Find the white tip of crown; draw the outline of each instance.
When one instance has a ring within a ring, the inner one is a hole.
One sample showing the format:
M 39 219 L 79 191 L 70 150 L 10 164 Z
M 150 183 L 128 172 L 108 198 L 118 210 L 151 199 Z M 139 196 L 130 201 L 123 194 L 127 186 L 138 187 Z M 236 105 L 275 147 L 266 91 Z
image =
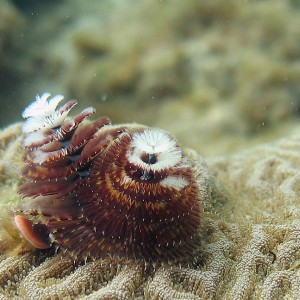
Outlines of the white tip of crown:
M 49 93 L 45 93 L 41 96 L 37 95 L 36 100 L 25 109 L 22 115 L 23 118 L 36 117 L 46 117 L 52 114 L 55 110 L 57 106 L 64 98 L 65 97 L 61 95 L 57 95 L 48 100 L 51 94 Z
M 179 191 L 180 190 L 184 188 L 189 185 L 190 182 L 185 178 L 178 176 L 169 176 L 160 181 L 160 185 L 167 188 L 173 188 Z
M 57 95 L 48 100 L 50 93 L 44 93 L 41 97 L 37 96 L 36 101 L 29 105 L 24 111 L 22 115 L 26 120 L 22 128 L 24 133 L 28 134 L 38 130 L 42 130 L 52 128 L 52 129 L 58 127 L 62 125 L 69 112 L 77 103 L 75 100 L 71 100 L 61 107 L 56 109 L 57 105 L 65 98 L 61 95 Z
M 133 147 L 134 147 L 140 151 L 152 154 L 160 153 L 172 150 L 177 147 L 176 146 L 176 141 L 170 136 L 165 132 L 163 130 L 155 129 L 148 129 L 144 131 L 136 133 L 133 136 Z
M 147 170 L 159 171 L 167 168 L 176 166 L 178 163 L 182 162 L 182 153 L 181 149 L 177 144 L 175 139 L 163 130 L 151 128 L 145 130 L 141 132 L 134 133 L 132 137 L 132 150 L 128 151 L 127 156 L 129 162 L 142 168 Z M 155 154 L 156 158 L 156 162 L 152 164 L 149 164 L 143 161 L 142 158 L 143 154 Z
M 24 123 L 22 127 L 22 131 L 25 133 L 30 133 L 40 129 L 45 128 L 45 124 L 47 124 L 47 117 L 30 117 L 32 118 L 28 118 L 25 123 Z M 48 127 L 49 129 L 49 126 Z
M 34 144 L 39 142 L 45 138 L 45 136 L 43 132 L 41 131 L 37 131 L 35 132 L 31 132 L 31 134 L 25 136 L 23 140 L 23 147 L 29 147 Z

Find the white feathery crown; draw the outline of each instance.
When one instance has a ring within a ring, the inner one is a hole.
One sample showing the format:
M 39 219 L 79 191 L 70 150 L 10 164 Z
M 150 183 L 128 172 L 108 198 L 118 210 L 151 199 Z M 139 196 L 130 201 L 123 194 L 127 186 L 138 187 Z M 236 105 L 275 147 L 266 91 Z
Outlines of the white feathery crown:
M 157 171 L 170 167 L 172 167 L 181 162 L 182 158 L 182 153 L 181 149 L 177 144 L 175 139 L 164 131 L 159 129 L 151 128 L 152 129 L 147 129 L 141 132 L 134 133 L 132 137 L 132 148 L 134 149 L 127 152 L 127 157 L 130 163 L 134 164 L 146 170 L 150 170 Z M 156 162 L 153 164 L 149 164 L 143 161 L 141 157 L 144 153 L 149 154 L 156 154 Z
M 141 151 L 151 154 L 153 154 L 165 152 L 170 150 L 174 148 L 176 148 L 176 141 L 165 132 L 163 130 L 155 129 L 147 129 L 142 132 L 133 134 L 133 146 Z
M 48 98 L 52 95 L 49 93 L 44 93 L 41 97 L 38 95 L 36 96 L 36 100 L 27 107 L 22 114 L 23 119 L 24 118 L 35 117 L 45 117 L 51 115 L 55 110 L 57 106 L 64 98 L 65 97 L 61 95 L 57 95 L 48 100 Z
M 57 95 L 49 99 L 51 93 L 45 93 L 41 96 L 37 95 L 36 100 L 27 107 L 22 114 L 23 118 L 27 119 L 22 128 L 24 133 L 30 133 L 41 129 L 54 128 L 61 125 L 66 117 L 70 110 L 73 106 L 68 109 L 60 111 L 61 110 L 56 110 L 57 105 L 65 98 L 61 95 Z

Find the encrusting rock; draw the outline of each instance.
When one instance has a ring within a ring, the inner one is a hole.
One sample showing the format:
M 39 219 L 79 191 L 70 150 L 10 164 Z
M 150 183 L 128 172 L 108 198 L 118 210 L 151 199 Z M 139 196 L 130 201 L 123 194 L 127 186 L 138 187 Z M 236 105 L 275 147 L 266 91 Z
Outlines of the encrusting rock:
M 74 299 L 102 299 L 106 298 L 125 299 L 219 299 L 276 299 L 284 298 L 295 299 L 300 298 L 300 241 L 299 203 L 300 195 L 299 183 L 300 151 L 300 137 L 293 136 L 226 157 L 212 158 L 206 161 L 210 173 L 205 182 L 209 185 L 209 196 L 203 205 L 202 227 L 203 243 L 199 249 L 199 262 L 192 266 L 169 266 L 145 267 L 136 262 L 110 258 L 99 259 L 78 265 L 62 253 L 54 255 L 44 250 L 38 251 L 28 247 L 12 226 L 11 216 L 1 212 L 0 247 L 1 252 L 0 273 L 1 284 L 0 299 L 20 298 L 25 299 L 46 299 L 64 297 Z M 10 172 L 3 172 L 1 178 L 0 191 L 2 207 L 10 211 L 19 200 L 15 186 L 19 185 L 21 179 L 17 176 L 11 176 Z M 4 157 L 9 149 L 15 151 L 16 156 L 9 152 L 11 166 L 20 166 L 21 156 L 18 149 L 19 139 L 5 137 L 12 127 L 0 132 L 0 158 L 2 171 L 10 164 Z M 205 164 L 202 158 L 193 151 L 187 150 L 188 155 L 194 158 L 195 164 Z M 20 132 L 20 126 L 16 125 L 14 133 L 9 133 L 16 137 Z

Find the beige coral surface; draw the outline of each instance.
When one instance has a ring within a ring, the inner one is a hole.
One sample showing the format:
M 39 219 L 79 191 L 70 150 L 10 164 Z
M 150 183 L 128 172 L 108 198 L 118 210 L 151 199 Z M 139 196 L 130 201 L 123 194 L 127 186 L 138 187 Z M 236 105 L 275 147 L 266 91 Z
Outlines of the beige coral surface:
M 300 209 L 299 204 L 300 190 L 299 186 L 300 176 L 300 136 L 291 136 L 273 143 L 258 146 L 249 150 L 226 157 L 210 158 L 207 163 L 210 174 L 199 174 L 206 171 L 202 158 L 189 149 L 190 156 L 194 158 L 196 176 L 201 180 L 203 198 L 207 197 L 203 204 L 204 209 L 202 223 L 203 244 L 199 250 L 198 262 L 192 266 L 146 266 L 138 262 L 127 261 L 123 259 L 105 258 L 79 265 L 62 253 L 56 255 L 31 249 L 18 234 L 12 223 L 12 210 L 19 199 L 16 191 L 21 179 L 19 175 L 21 165 L 20 136 L 20 124 L 15 124 L 0 132 L 0 167 L 1 171 L 0 192 L 1 209 L 0 246 L 0 299 L 300 299 Z

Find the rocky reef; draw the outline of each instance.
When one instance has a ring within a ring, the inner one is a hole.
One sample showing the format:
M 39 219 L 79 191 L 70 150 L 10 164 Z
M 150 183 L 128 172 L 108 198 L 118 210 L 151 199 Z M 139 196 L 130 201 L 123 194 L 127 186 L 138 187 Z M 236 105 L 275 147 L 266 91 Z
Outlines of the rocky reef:
M 300 281 L 299 277 L 300 259 L 299 255 L 300 245 L 299 199 L 300 135 L 290 136 L 272 143 L 259 145 L 248 150 L 227 156 L 215 157 L 206 159 L 209 172 L 208 189 L 204 189 L 209 198 L 202 204 L 204 208 L 201 232 L 204 241 L 199 250 L 199 263 L 191 267 L 183 266 L 165 266 L 147 267 L 137 262 L 108 258 L 77 264 L 64 253 L 54 254 L 44 250 L 36 251 L 24 241 L 12 224 L 12 210 L 20 200 L 16 191 L 22 180 L 18 175 L 21 167 L 20 134 L 20 124 L 15 124 L 0 132 L 0 159 L 1 177 L 0 188 L 1 210 L 0 245 L 1 258 L 0 267 L 0 299 L 50 299 L 57 298 L 78 299 L 238 299 L 296 299 L 300 297 Z M 203 169 L 203 160 L 194 150 L 186 150 L 194 157 L 195 171 Z

